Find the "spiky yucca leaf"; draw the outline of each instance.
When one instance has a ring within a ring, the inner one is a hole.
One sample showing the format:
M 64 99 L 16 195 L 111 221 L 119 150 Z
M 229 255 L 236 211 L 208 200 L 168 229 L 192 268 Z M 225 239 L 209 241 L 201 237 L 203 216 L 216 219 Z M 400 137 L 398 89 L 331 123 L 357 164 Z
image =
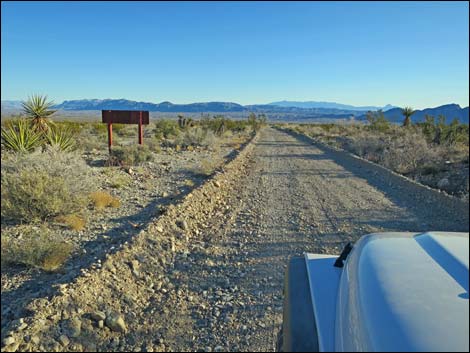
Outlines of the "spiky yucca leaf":
M 42 134 L 32 128 L 29 122 L 24 119 L 22 119 L 15 122 L 11 122 L 4 127 L 1 128 L 1 143 L 8 149 L 18 152 L 29 152 L 33 150 L 41 144 L 42 140 Z
M 75 145 L 75 141 L 73 137 L 73 134 L 71 130 L 67 128 L 63 128 L 56 126 L 52 126 L 45 134 L 45 138 L 48 144 L 59 149 L 63 151 L 70 151 L 74 149 Z
M 53 107 L 55 103 L 51 101 L 47 101 L 47 96 L 37 95 L 33 94 L 27 101 L 22 103 L 23 110 L 27 117 L 30 118 L 32 123 L 36 130 L 43 131 L 43 132 L 48 131 L 50 122 L 48 118 L 57 111 L 49 109 Z

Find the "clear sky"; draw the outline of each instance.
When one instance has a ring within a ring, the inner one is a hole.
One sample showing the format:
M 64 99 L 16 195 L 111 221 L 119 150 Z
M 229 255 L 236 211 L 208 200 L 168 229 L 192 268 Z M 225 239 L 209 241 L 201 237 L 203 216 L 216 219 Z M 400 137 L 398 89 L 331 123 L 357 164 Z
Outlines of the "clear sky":
M 24 100 L 32 93 L 44 93 L 57 102 L 67 99 L 99 98 L 123 98 L 142 101 L 184 103 L 208 101 L 229 101 L 245 104 L 266 103 L 278 100 L 305 100 L 328 101 L 356 105 L 408 105 L 419 109 L 453 102 L 467 107 L 469 98 L 469 2 L 176 2 L 1 2 L 1 100 Z

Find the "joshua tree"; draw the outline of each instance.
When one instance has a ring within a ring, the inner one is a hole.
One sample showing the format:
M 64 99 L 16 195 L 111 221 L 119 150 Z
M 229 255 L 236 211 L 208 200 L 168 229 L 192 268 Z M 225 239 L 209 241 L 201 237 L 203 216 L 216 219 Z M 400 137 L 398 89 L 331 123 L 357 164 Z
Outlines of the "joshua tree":
M 31 119 L 31 122 L 35 130 L 45 132 L 49 130 L 49 117 L 57 111 L 49 109 L 55 104 L 51 101 L 47 101 L 47 96 L 37 95 L 32 95 L 27 101 L 22 103 L 23 110 L 27 117 Z
M 405 118 L 403 124 L 404 127 L 407 127 L 411 125 L 411 116 L 416 112 L 410 107 L 406 107 L 402 109 L 402 114 L 403 114 Z

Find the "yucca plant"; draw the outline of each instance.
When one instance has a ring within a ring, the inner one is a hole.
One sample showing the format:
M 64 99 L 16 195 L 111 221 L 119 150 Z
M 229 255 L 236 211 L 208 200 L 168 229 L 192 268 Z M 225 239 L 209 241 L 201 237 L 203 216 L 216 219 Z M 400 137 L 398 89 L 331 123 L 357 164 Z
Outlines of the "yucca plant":
M 59 149 L 63 151 L 69 151 L 73 150 L 75 146 L 75 142 L 72 131 L 68 128 L 55 126 L 51 126 L 48 130 L 44 135 L 46 142 L 52 146 Z
M 57 111 L 49 109 L 55 104 L 51 101 L 47 101 L 47 96 L 37 95 L 32 95 L 27 101 L 22 103 L 23 110 L 27 117 L 31 119 L 31 122 L 35 129 L 35 130 L 45 132 L 49 130 L 50 121 L 49 117 Z
M 4 128 L 2 125 L 1 132 L 1 142 L 4 147 L 11 150 L 18 152 L 29 152 L 33 150 L 37 147 L 41 145 L 42 141 L 42 133 L 33 129 L 28 121 L 24 119 L 20 119 L 13 123 L 13 122 L 8 123 Z
M 405 118 L 403 124 L 404 127 L 407 127 L 411 125 L 411 117 L 416 111 L 414 110 L 410 107 L 406 107 L 402 109 L 402 113 Z

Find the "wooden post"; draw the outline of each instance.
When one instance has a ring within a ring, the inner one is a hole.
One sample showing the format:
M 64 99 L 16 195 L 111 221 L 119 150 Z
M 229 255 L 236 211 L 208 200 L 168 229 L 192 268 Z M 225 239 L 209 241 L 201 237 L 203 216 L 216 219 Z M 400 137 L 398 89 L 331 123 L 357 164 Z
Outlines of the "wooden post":
M 112 123 L 108 123 L 108 145 L 109 153 L 111 153 L 112 139 Z
M 143 145 L 143 137 L 142 120 L 142 111 L 140 111 L 139 120 L 139 128 L 138 126 L 139 132 L 139 142 L 138 140 L 139 145 Z

